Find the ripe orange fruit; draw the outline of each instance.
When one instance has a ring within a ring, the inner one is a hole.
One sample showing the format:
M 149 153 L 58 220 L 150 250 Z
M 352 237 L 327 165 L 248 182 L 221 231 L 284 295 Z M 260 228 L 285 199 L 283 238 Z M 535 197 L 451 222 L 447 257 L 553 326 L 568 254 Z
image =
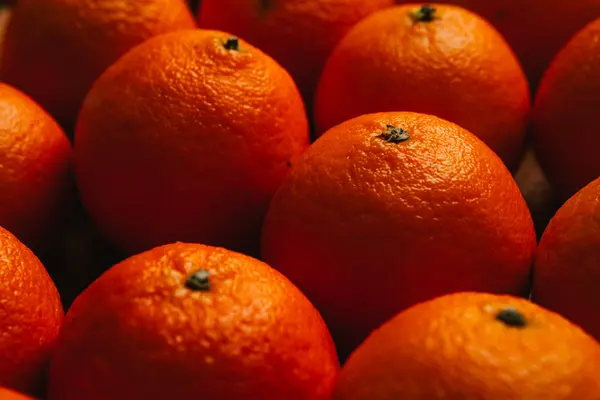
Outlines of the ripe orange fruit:
M 0 388 L 0 400 L 32 400 L 34 399 L 24 394 L 13 391 L 9 389 L 4 388 Z
M 246 42 L 219 31 L 196 30 L 163 35 L 150 40 L 133 50 L 116 63 L 98 80 L 85 101 L 77 127 L 75 142 L 76 174 L 84 203 L 102 230 L 120 246 L 132 252 L 179 240 L 215 245 L 251 252 L 258 247 L 261 225 L 270 200 L 297 155 L 306 149 L 309 143 L 308 123 L 301 97 L 290 75 L 272 59 Z
M 408 4 L 383 10 L 369 16 L 352 28 L 335 49 L 326 64 L 316 95 L 315 118 L 318 132 L 322 132 L 348 119 L 369 113 L 385 111 L 414 111 L 438 116 L 456 123 L 478 136 L 498 154 L 510 168 L 516 167 L 521 157 L 530 103 L 528 84 L 516 58 L 499 33 L 483 19 L 464 9 L 452 6 Z
M 475 136 L 454 124 L 433 116 L 414 113 L 378 113 L 350 120 L 328 131 L 313 144 L 297 163 L 274 197 L 267 215 L 263 232 L 263 258 L 302 289 L 321 311 L 342 351 L 353 348 L 375 327 L 409 305 L 453 291 L 473 290 L 527 295 L 530 269 L 536 242 L 531 216 L 515 182 L 499 158 Z
M 554 56 L 569 39 L 577 31 L 600 15 L 600 0 L 578 0 L 574 1 L 556 0 L 520 0 L 516 1 L 496 0 L 440 0 L 441 3 L 448 3 L 464 7 L 478 13 L 492 23 L 506 39 L 515 52 L 522 63 L 525 71 L 533 88 L 537 87 L 540 79 Z M 414 0 L 397 0 L 398 3 L 412 2 Z
M 600 399 L 600 345 L 580 329 L 559 315 L 537 306 L 523 299 L 480 293 L 459 293 L 442 297 L 417 305 L 393 318 L 375 332 L 357 349 L 343 368 L 333 396 L 334 400 L 440 399 L 456 400 L 469 399 L 530 399 Z
M 561 314 L 578 324 L 596 338 L 600 340 L 600 321 L 597 317 L 597 310 L 600 305 L 600 298 L 597 293 L 600 282 L 600 267 L 597 262 L 600 257 L 600 222 L 597 217 L 600 212 L 600 178 L 589 184 L 566 202 L 551 220 L 541 239 L 534 266 L 534 276 L 532 297 L 533 301 Z
M 36 256 L 12 234 L 3 228 L 0 228 L 0 276 L 2 280 L 0 287 L 0 355 L 0 385 L 9 388 L 36 395 L 40 390 L 46 368 L 50 358 L 63 317 L 63 311 L 58 292 L 46 270 Z
M 567 199 L 600 175 L 600 163 L 596 150 L 600 144 L 600 140 L 594 127 L 597 116 L 597 110 L 600 106 L 600 43 L 597 39 L 600 32 L 600 18 L 586 27 L 576 35 L 556 57 L 542 80 L 535 101 L 533 116 L 533 133 L 538 157 L 550 181 L 563 201 Z
M 13 87 L 0 83 L 0 225 L 12 232 L 22 241 L 35 250 L 45 247 L 55 233 L 58 225 L 61 221 L 71 187 L 71 147 L 68 139 L 56 122 L 37 104 L 30 98 Z
M 289 71 L 295 80 L 310 110 L 312 110 L 312 103 L 316 86 L 324 65 L 333 48 L 352 26 L 371 13 L 394 4 L 394 0 L 263 0 L 259 1 L 221 0 L 203 0 L 199 15 L 199 25 L 204 28 L 223 30 L 240 36 L 273 57 Z
M 223 249 L 196 244 L 175 243 L 156 248 L 132 257 L 118 264 L 106 272 L 79 296 L 68 313 L 50 369 L 49 400 L 94 399 L 190 399 L 205 398 L 213 400 L 245 399 L 250 400 L 329 400 L 339 366 L 331 337 L 320 315 L 299 290 L 283 276 L 261 261 Z
M 15 86 L 29 94 L 54 116 L 68 130 L 72 129 L 82 101 L 96 78 L 119 57 L 132 47 L 156 35 L 176 30 L 195 28 L 195 22 L 184 0 L 146 0 L 142 1 L 108 0 L 18 0 L 9 25 L 4 44 L 0 77 L 4 81 Z

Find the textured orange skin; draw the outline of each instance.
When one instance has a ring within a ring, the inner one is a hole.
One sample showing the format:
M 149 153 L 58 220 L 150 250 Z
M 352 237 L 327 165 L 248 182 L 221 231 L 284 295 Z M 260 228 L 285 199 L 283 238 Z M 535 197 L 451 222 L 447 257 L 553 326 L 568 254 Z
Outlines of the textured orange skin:
M 600 347 L 596 341 L 570 322 L 558 315 L 519 298 L 478 293 L 457 293 L 420 304 L 396 316 L 375 332 L 357 349 L 343 368 L 332 400 L 444 399 L 453 400 L 473 399 L 500 400 L 587 400 L 600 399 Z M 496 319 L 497 313 L 507 308 L 514 308 L 524 315 L 528 325 L 522 328 L 511 327 Z
M 23 93 L 6 84 L 0 83 L 0 225 L 13 233 L 22 241 L 36 250 L 45 246 L 45 242 L 49 242 L 63 214 L 65 203 L 70 193 L 71 175 L 71 146 L 67 137 L 56 122 L 37 104 Z
M 63 319 L 63 311 L 58 292 L 46 270 L 36 256 L 14 236 L 5 229 L 0 228 L 0 278 L 2 283 L 0 287 L 0 351 L 0 386 L 34 394 L 39 394 L 47 366 Z
M 45 108 L 69 131 L 73 128 L 81 103 L 96 78 L 110 65 L 129 49 L 156 35 L 177 30 L 195 28 L 195 22 L 184 0 L 19 0 L 15 8 L 5 37 L 0 75 L 2 80 L 19 88 L 29 94 Z
M 263 229 L 263 259 L 286 275 L 315 303 L 328 323 L 341 353 L 355 348 L 372 329 L 401 310 L 418 302 L 453 291 L 473 290 L 524 295 L 528 293 L 528 281 L 536 240 L 531 216 L 515 182 L 499 158 L 473 135 L 455 125 L 432 116 L 410 113 L 382 113 L 359 117 L 333 128 L 316 141 L 298 162 L 273 199 Z M 387 123 L 407 130 L 412 137 L 407 141 L 397 144 L 388 143 L 377 137 L 384 129 Z
M 464 7 L 473 11 L 484 17 L 494 25 L 506 39 L 516 53 L 524 68 L 533 89 L 537 87 L 544 72 L 555 55 L 577 31 L 600 15 L 600 0 L 578 0 L 574 1 L 556 0 L 520 0 L 516 1 L 498 0 L 441 0 L 440 3 L 448 3 Z M 407 3 L 413 1 L 407 0 L 398 0 L 397 3 Z
M 600 306 L 600 297 L 598 293 L 598 285 L 600 281 L 600 221 L 597 217 L 600 213 L 600 179 L 597 179 L 578 192 L 563 205 L 550 222 L 541 239 L 534 266 L 534 276 L 532 297 L 533 301 L 563 315 L 579 325 L 596 338 L 600 340 L 600 322 L 597 316 L 597 311 Z
M 395 0 L 212 0 L 203 0 L 199 16 L 199 24 L 201 28 L 217 29 L 237 34 L 273 57 L 289 71 L 297 83 L 310 110 L 318 81 L 324 65 L 333 48 L 356 23 L 373 12 L 393 5 Z M 260 3 L 266 3 L 269 7 L 264 11 Z
M 28 396 L 8 389 L 2 388 L 0 388 L 0 400 L 34 400 L 34 399 Z
M 174 243 L 156 248 L 128 259 L 110 269 L 81 294 L 68 312 L 50 370 L 49 400 L 149 399 L 274 400 L 329 400 L 339 366 L 332 339 L 320 315 L 302 293 L 282 275 L 262 262 L 238 253 L 197 244 Z M 188 290 L 184 283 L 187 277 L 200 269 L 208 270 L 211 289 L 206 292 Z
M 308 123 L 300 94 L 289 74 L 272 59 L 246 42 L 240 41 L 241 52 L 225 50 L 223 43 L 230 34 L 214 31 L 196 30 L 163 35 L 146 42 L 114 64 L 96 83 L 86 100 L 77 126 L 75 142 L 76 174 L 84 203 L 102 230 L 120 246 L 132 252 L 179 240 L 222 246 L 241 251 L 258 251 L 261 225 L 270 199 L 289 170 L 289 163 L 309 146 Z
M 536 96 L 533 114 L 533 135 L 539 160 L 555 190 L 563 201 L 570 197 L 600 175 L 600 161 L 597 155 L 597 150 L 600 145 L 600 139 L 594 126 L 600 104 L 600 44 L 597 39 L 600 34 L 600 18 L 579 32 L 556 57 L 543 79 Z
M 346 120 L 369 113 L 388 111 L 411 111 L 431 114 L 454 122 L 478 136 L 496 152 L 511 169 L 516 167 L 521 157 L 530 104 L 530 97 L 527 81 L 515 56 L 495 29 L 476 15 L 458 7 L 433 5 L 437 10 L 437 19 L 431 22 L 415 23 L 409 14 L 420 8 L 421 4 L 408 4 L 374 13 L 355 26 L 335 48 L 324 69 L 315 100 L 315 116 L 317 131 L 321 133 Z

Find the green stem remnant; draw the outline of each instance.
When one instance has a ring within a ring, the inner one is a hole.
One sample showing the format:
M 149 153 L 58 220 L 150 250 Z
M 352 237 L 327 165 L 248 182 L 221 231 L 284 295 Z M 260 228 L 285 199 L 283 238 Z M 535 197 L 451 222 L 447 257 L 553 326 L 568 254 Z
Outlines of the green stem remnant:
M 227 39 L 227 40 L 224 44 L 224 48 L 228 50 L 230 50 L 239 51 L 240 47 L 239 46 L 239 39 L 236 37 L 231 37 Z
M 524 315 L 514 308 L 509 307 L 503 309 L 496 314 L 496 319 L 501 322 L 510 327 L 519 328 L 524 328 L 527 324 L 527 322 Z
M 412 11 L 410 14 L 411 17 L 415 23 L 426 22 L 432 22 L 436 18 L 436 14 L 437 10 L 433 6 L 429 5 L 424 5 L 420 8 Z
M 377 137 L 382 139 L 387 142 L 397 144 L 406 141 L 410 139 L 408 132 L 401 128 L 396 127 L 388 124 L 385 131 L 379 135 Z
M 204 269 L 200 269 L 187 277 L 185 285 L 188 289 L 195 291 L 209 291 L 211 287 L 209 279 L 209 272 Z

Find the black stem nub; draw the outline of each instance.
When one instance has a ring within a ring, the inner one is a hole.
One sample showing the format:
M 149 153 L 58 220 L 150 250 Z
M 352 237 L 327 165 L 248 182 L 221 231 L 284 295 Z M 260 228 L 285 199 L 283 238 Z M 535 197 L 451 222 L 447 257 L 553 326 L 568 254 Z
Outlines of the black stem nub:
M 430 22 L 434 20 L 436 15 L 435 15 L 437 10 L 431 5 L 427 4 L 422 6 L 419 10 L 414 11 L 412 15 L 413 19 L 417 22 Z
M 209 272 L 204 269 L 200 269 L 187 277 L 185 285 L 188 289 L 195 291 L 209 291 L 210 289 Z
M 224 46 L 225 49 L 230 50 L 239 51 L 240 47 L 239 46 L 239 39 L 236 37 L 230 37 L 225 41 Z
M 385 131 L 379 135 L 377 137 L 382 139 L 387 142 L 397 144 L 405 141 L 410 139 L 408 132 L 401 128 L 396 127 L 388 124 Z
M 514 308 L 510 307 L 509 308 L 505 308 L 498 312 L 496 319 L 501 322 L 510 327 L 518 328 L 522 328 L 526 326 L 527 322 L 524 315 Z

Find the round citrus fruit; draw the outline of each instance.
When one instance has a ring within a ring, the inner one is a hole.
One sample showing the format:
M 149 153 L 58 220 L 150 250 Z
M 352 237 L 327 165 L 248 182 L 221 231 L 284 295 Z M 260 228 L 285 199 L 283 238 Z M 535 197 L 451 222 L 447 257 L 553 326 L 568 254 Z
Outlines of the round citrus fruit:
M 257 1 L 235 0 L 203 0 L 199 16 L 200 27 L 226 31 L 239 35 L 277 60 L 290 72 L 298 85 L 310 110 L 316 86 L 326 60 L 333 48 L 352 26 L 371 13 L 394 4 L 394 0 L 263 0 Z
M 401 310 L 418 302 L 452 291 L 473 290 L 526 295 L 536 239 L 531 216 L 515 182 L 501 160 L 475 136 L 454 124 L 433 116 L 414 113 L 378 113 L 350 120 L 328 131 L 314 143 L 297 163 L 274 197 L 267 215 L 263 232 L 263 258 L 301 288 L 322 312 L 332 331 L 342 353 L 356 345 L 375 327 Z
M 71 192 L 71 147 L 67 137 L 55 121 L 37 104 L 30 98 L 13 87 L 0 83 L 0 225 L 12 232 L 22 241 L 33 249 L 38 250 L 47 245 L 59 225 L 68 199 Z
M 195 22 L 184 0 L 146 0 L 142 1 L 110 0 L 18 0 L 5 36 L 0 74 L 2 80 L 17 87 L 30 95 L 46 109 L 68 130 L 72 128 L 82 101 L 95 79 L 122 54 L 136 45 L 155 35 L 181 29 L 191 29 L 195 27 Z
M 554 56 L 573 34 L 600 15 L 600 0 L 578 0 L 574 1 L 556 0 L 520 0 L 516 1 L 496 0 L 440 0 L 440 3 L 449 3 L 467 8 L 479 14 L 493 24 L 506 39 L 522 63 L 525 71 L 533 88 L 537 87 L 540 79 Z M 398 3 L 412 2 L 414 0 L 398 0 Z
M 112 66 L 96 83 L 85 101 L 76 130 L 75 147 L 76 174 L 84 203 L 101 229 L 121 247 L 134 252 L 179 240 L 215 245 L 252 253 L 258 245 L 262 221 L 272 195 L 288 172 L 296 156 L 307 148 L 309 143 L 308 123 L 300 94 L 289 74 L 271 58 L 246 42 L 219 31 L 192 30 L 159 36 L 134 49 Z
M 528 84 L 516 58 L 499 33 L 483 19 L 464 9 L 452 6 L 408 4 L 377 12 L 358 23 L 338 44 L 326 64 L 317 91 L 315 109 L 315 119 L 318 132 L 322 132 L 348 119 L 369 113 L 385 111 L 414 111 L 438 116 L 456 123 L 479 137 L 499 155 L 511 169 L 516 167 L 521 157 L 530 103 Z
M 0 386 L 35 394 L 39 393 L 44 380 L 44 374 L 59 331 L 63 316 L 63 311 L 58 292 L 46 270 L 36 256 L 12 234 L 0 227 L 0 275 L 2 282 L 0 286 L 0 364 Z
M 597 310 L 600 306 L 600 298 L 597 287 L 600 283 L 600 266 L 597 262 L 600 258 L 600 221 L 597 216 L 600 212 L 600 178 L 589 184 L 566 202 L 551 220 L 542 237 L 535 260 L 532 299 L 539 304 L 563 315 L 579 325 L 596 338 L 600 340 L 600 321 L 597 316 Z
M 600 107 L 600 42 L 597 38 L 600 34 L 600 18 L 586 27 L 576 35 L 556 57 L 544 77 L 536 96 L 533 114 L 533 133 L 538 157 L 550 181 L 563 201 L 567 199 L 600 175 L 600 162 L 596 150 L 600 145 L 600 139 L 594 126 L 597 116 L 596 110 Z
M 49 400 L 95 399 L 193 399 L 204 398 L 214 400 L 244 399 L 251 400 L 329 400 L 339 366 L 331 337 L 319 313 L 297 288 L 282 275 L 262 262 L 244 255 L 223 249 L 196 244 L 176 243 L 152 249 L 123 261 L 107 271 L 77 298 L 67 315 L 50 368 Z
M 511 399 L 600 399 L 600 345 L 580 329 L 559 315 L 537 306 L 523 299 L 480 293 L 456 293 L 416 305 L 393 318 L 373 333 L 352 355 L 342 371 L 333 396 L 333 400 L 445 399 L 451 400 L 474 399 L 504 400 Z
M 0 400 L 33 400 L 33 398 L 21 393 L 13 391 L 9 389 L 4 388 L 0 388 Z

